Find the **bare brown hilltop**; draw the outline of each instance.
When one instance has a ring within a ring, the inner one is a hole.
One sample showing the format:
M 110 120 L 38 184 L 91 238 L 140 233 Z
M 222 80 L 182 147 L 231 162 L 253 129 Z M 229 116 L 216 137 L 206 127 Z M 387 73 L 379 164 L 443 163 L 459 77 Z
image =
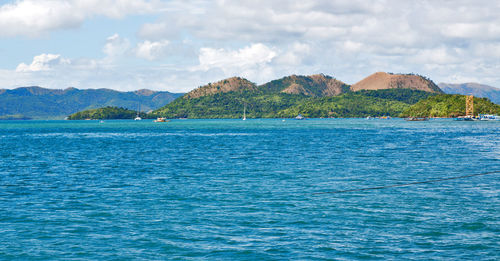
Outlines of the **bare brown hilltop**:
M 193 90 L 185 95 L 184 98 L 197 98 L 218 93 L 224 93 L 232 91 L 254 90 L 258 89 L 256 85 L 246 79 L 238 77 L 232 77 L 227 79 L 219 81 L 215 83 L 210 83 L 206 85 Z
M 393 74 L 382 72 L 377 72 L 367 77 L 362 80 L 351 86 L 351 91 L 368 90 L 395 89 L 398 88 L 418 90 L 435 93 L 441 93 L 443 92 L 435 83 L 428 79 L 422 76 L 411 74 Z
M 280 92 L 284 93 L 293 94 L 302 94 L 308 96 L 318 97 L 331 96 L 335 96 L 345 92 L 349 89 L 346 84 L 332 77 L 322 74 L 317 74 L 313 75 L 307 76 L 302 76 L 292 75 L 263 85 L 262 88 L 267 89 L 276 89 L 275 86 L 268 86 L 271 85 L 276 85 L 281 86 Z
M 293 75 L 284 77 L 258 86 L 244 78 L 236 77 L 229 78 L 215 83 L 210 83 L 193 90 L 185 95 L 184 98 L 197 98 L 218 93 L 224 93 L 234 91 L 257 91 L 263 93 L 276 93 L 299 94 L 315 97 L 335 96 L 349 91 L 349 85 L 346 84 L 332 77 L 322 74 L 317 74 L 308 76 Z
M 307 76 L 299 75 L 291 75 L 259 85 L 240 77 L 233 77 L 213 83 L 210 83 L 193 90 L 185 95 L 184 98 L 191 99 L 220 93 L 224 93 L 236 91 L 254 91 L 263 94 L 271 94 L 282 93 L 302 95 L 314 97 L 326 97 L 337 96 L 351 91 L 368 90 L 397 89 L 397 88 L 418 90 L 435 93 L 442 93 L 442 90 L 431 80 L 419 75 L 409 74 L 394 74 L 382 72 L 378 72 L 371 75 L 351 86 L 330 76 L 322 74 L 316 74 Z

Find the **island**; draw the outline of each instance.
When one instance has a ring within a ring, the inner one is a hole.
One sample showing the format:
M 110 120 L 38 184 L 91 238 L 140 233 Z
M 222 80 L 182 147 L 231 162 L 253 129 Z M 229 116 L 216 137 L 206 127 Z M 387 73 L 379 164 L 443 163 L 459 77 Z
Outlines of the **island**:
M 330 76 L 319 74 L 307 76 L 295 75 L 288 76 L 259 85 L 240 77 L 233 77 L 199 87 L 167 104 L 147 114 L 122 108 L 110 107 L 83 111 L 70 115 L 67 119 L 132 119 L 138 115 L 142 118 L 151 118 L 162 117 L 170 119 L 181 118 L 242 118 L 244 113 L 247 118 L 293 118 L 299 115 L 309 118 L 323 118 L 390 117 L 456 117 L 465 114 L 465 96 L 456 94 L 446 94 L 431 80 L 423 76 L 412 74 L 398 74 L 377 72 L 352 85 L 347 84 Z M 475 113 L 500 114 L 500 105 L 496 104 L 485 98 L 475 98 Z

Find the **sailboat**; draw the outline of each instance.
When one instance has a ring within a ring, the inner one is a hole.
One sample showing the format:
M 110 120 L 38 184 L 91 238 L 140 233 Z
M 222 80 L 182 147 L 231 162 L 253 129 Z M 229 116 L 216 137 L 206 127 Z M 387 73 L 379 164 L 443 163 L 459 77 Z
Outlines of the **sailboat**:
M 246 119 L 246 105 L 245 103 L 244 108 L 243 119 L 241 119 L 245 121 Z
M 135 121 L 139 121 L 143 119 L 140 117 L 140 106 L 139 104 L 139 109 L 135 118 L 134 119 Z

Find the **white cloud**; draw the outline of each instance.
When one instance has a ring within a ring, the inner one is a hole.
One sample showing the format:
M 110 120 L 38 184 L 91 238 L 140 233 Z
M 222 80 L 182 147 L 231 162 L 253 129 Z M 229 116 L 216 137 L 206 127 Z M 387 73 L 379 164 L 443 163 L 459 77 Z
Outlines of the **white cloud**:
M 44 71 L 48 71 L 58 66 L 63 65 L 68 65 L 71 63 L 69 59 L 62 58 L 60 54 L 42 54 L 34 57 L 32 63 L 28 65 L 24 63 L 19 64 L 16 69 L 16 72 L 31 72 Z
M 474 56 L 479 57 L 489 57 L 484 59 L 485 60 L 489 60 L 493 59 L 495 61 L 499 59 L 500 57 L 500 42 L 492 43 L 484 43 L 480 42 L 482 43 L 478 43 L 471 47 L 473 51 Z
M 169 40 L 157 41 L 151 41 L 147 40 L 143 42 L 142 42 L 137 45 L 136 52 L 137 57 L 149 60 L 153 60 L 158 59 L 164 56 L 166 52 L 166 48 L 169 44 Z
M 342 46 L 345 51 L 352 52 L 357 52 L 361 51 L 363 47 L 363 43 L 346 40 L 348 41 L 343 42 Z
M 41 54 L 34 57 L 31 64 L 20 63 L 16 68 L 16 72 L 32 72 L 53 71 L 57 69 L 58 71 L 71 70 L 86 70 L 103 69 L 107 67 L 114 66 L 118 61 L 127 57 L 127 53 L 131 51 L 129 39 L 121 38 L 118 34 L 114 34 L 107 38 L 105 44 L 102 49 L 103 53 L 107 55 L 101 59 L 90 59 L 84 58 L 74 59 L 64 58 L 59 54 Z
M 15 70 L 0 70 L 0 85 L 9 88 L 20 86 L 40 86 L 50 88 L 65 88 L 70 86 L 80 88 L 109 88 L 124 91 L 128 91 L 146 88 L 157 90 L 167 90 L 179 92 L 191 90 L 194 79 L 200 86 L 207 78 L 203 73 L 180 69 L 176 67 L 161 66 L 129 67 L 121 67 L 122 63 L 126 63 L 128 59 L 136 59 L 128 54 L 136 49 L 130 47 L 129 40 L 115 34 L 107 38 L 102 50 L 106 56 L 100 59 L 78 58 L 73 59 L 65 58 L 59 54 L 42 54 L 35 56 L 30 64 L 20 63 Z M 152 55 L 157 44 L 151 43 Z
M 438 48 L 430 49 L 424 49 L 417 52 L 410 60 L 415 63 L 420 64 L 449 65 L 460 62 L 459 56 L 463 55 L 460 49 L 455 49 L 453 50 L 442 47 Z
M 101 15 L 112 18 L 120 18 L 130 14 L 139 14 L 156 12 L 163 4 L 159 1 L 131 0 L 20 0 L 12 3 L 0 6 L 0 36 L 14 36 L 19 35 L 35 37 L 47 32 L 60 29 L 73 28 L 80 26 L 86 18 L 98 15 Z
M 204 12 L 190 13 L 190 3 L 183 10 L 178 3 L 183 1 L 174 1 L 179 9 L 167 13 L 156 22 L 144 25 L 137 35 L 147 39 L 168 39 L 187 37 L 216 47 L 207 49 L 213 52 L 223 46 L 246 46 L 252 42 L 258 42 L 284 52 L 276 54 L 275 61 L 283 61 L 283 63 L 273 63 L 273 69 L 278 76 L 289 70 L 289 65 L 295 63 L 297 73 L 322 70 L 326 73 L 337 73 L 336 77 L 355 83 L 358 73 L 369 74 L 377 70 L 391 70 L 395 72 L 420 72 L 419 63 L 421 68 L 450 62 L 463 63 L 476 58 L 471 55 L 480 53 L 471 49 L 480 41 L 498 43 L 500 39 L 500 5 L 494 1 L 481 0 L 439 1 L 361 0 L 348 0 L 274 1 L 254 0 L 203 2 Z M 307 55 L 293 55 L 290 45 L 297 42 L 310 44 L 311 50 Z M 443 77 L 430 70 L 430 77 Z M 316 64 L 307 63 L 314 58 Z M 456 49 L 462 49 L 461 53 L 457 53 Z M 310 57 L 306 61 L 302 56 Z M 427 73 L 424 69 L 421 73 Z
M 221 69 L 225 72 L 238 72 L 238 70 L 245 70 L 265 65 L 271 62 L 274 57 L 276 57 L 276 52 L 262 43 L 257 43 L 234 51 L 222 49 L 206 48 L 200 48 L 199 63 L 198 69 L 207 70 L 215 68 Z
M 241 0 L 237 1 L 217 0 L 181 0 L 157 1 L 135 0 L 124 1 L 99 0 L 22 0 L 0 7 L 0 36 L 24 35 L 35 36 L 58 29 L 78 27 L 86 19 L 96 16 L 117 18 L 139 13 L 158 13 L 157 20 L 140 25 L 136 35 L 139 39 L 124 39 L 118 35 L 110 36 L 102 50 L 106 55 L 105 59 L 92 58 L 71 60 L 69 67 L 94 72 L 99 68 L 104 76 L 111 71 L 116 73 L 112 82 L 113 74 L 99 79 L 118 89 L 135 81 L 138 89 L 150 86 L 165 87 L 166 74 L 170 75 L 168 79 L 178 89 L 188 90 L 208 82 L 235 75 L 246 77 L 258 83 L 290 74 L 326 73 L 348 83 L 354 83 L 375 71 L 412 72 L 426 75 L 437 82 L 456 79 L 477 79 L 491 85 L 500 86 L 500 76 L 496 73 L 500 68 L 500 5 L 498 1 L 484 0 L 437 1 L 365 0 L 272 0 Z M 47 71 L 37 71 L 42 74 L 61 71 L 55 69 Z M 32 66 L 24 64 L 19 70 Z M 139 68 L 135 78 L 134 66 Z M 64 68 L 51 65 L 47 68 Z M 81 80 L 82 84 L 91 81 Z
M 310 45 L 305 43 L 300 43 L 296 42 L 289 47 L 287 51 L 280 53 L 276 59 L 275 58 L 276 61 L 275 66 L 283 66 L 294 67 L 299 66 L 303 63 L 305 58 L 309 55 L 312 50 Z
M 199 64 L 190 68 L 191 73 L 200 74 L 208 73 L 208 77 L 214 80 L 234 76 L 239 76 L 247 78 L 257 82 L 265 81 L 270 79 L 275 75 L 271 64 L 277 55 L 277 51 L 261 43 L 257 43 L 235 50 L 231 50 L 220 48 L 219 49 L 206 47 L 199 49 Z
M 103 52 L 109 57 L 118 57 L 124 54 L 128 51 L 130 47 L 130 43 L 128 39 L 121 38 L 118 34 L 114 34 L 106 39 L 106 43 L 103 48 Z

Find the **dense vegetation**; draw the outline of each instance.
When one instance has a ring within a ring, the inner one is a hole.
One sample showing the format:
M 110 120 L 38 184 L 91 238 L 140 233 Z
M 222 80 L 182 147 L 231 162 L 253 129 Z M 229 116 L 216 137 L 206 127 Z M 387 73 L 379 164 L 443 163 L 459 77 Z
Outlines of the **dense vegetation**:
M 328 97 L 313 97 L 304 95 L 279 93 L 248 91 L 241 91 L 215 94 L 192 99 L 180 98 L 169 104 L 153 112 L 155 116 L 161 116 L 169 118 L 241 118 L 245 105 L 247 118 L 279 118 L 284 117 L 289 118 L 297 116 L 299 113 L 306 117 L 359 117 L 388 115 L 395 117 L 411 105 L 422 99 L 436 94 L 426 92 L 406 89 L 386 89 L 388 90 L 348 92 L 338 96 Z
M 265 118 L 276 117 L 276 112 L 301 102 L 309 97 L 302 95 L 297 95 L 280 93 L 276 94 L 261 94 L 256 96 L 254 92 L 246 91 L 241 92 L 237 92 L 219 93 L 212 95 L 191 99 L 180 98 L 171 103 L 173 104 L 165 106 L 153 112 L 153 114 L 169 118 L 238 118 L 242 117 L 245 105 L 246 109 L 247 117 L 260 118 Z
M 117 107 L 110 107 L 110 106 L 102 108 L 87 110 L 75 113 L 67 117 L 70 120 L 75 120 L 96 119 L 134 119 L 137 115 L 137 111 L 131 110 L 125 108 Z M 140 113 L 139 116 L 144 118 L 148 115 L 144 113 Z
M 278 117 L 294 117 L 299 114 L 301 114 L 305 117 L 314 118 L 338 117 L 345 118 L 360 117 L 375 116 L 391 116 L 396 117 L 409 105 L 403 102 L 394 100 L 377 98 L 368 96 L 358 93 L 349 93 L 338 96 L 315 99 L 308 99 L 299 104 L 278 112 Z
M 200 87 L 164 106 L 146 115 L 142 114 L 143 118 L 163 117 L 170 118 L 241 118 L 245 109 L 247 118 L 290 118 L 295 117 L 299 114 L 309 118 L 382 116 L 401 117 L 411 116 L 416 117 L 453 117 L 465 114 L 465 98 L 460 95 L 441 95 L 441 90 L 430 80 L 420 76 L 410 75 L 398 75 L 390 84 L 398 84 L 397 88 L 393 88 L 384 82 L 380 83 L 380 77 L 387 77 L 386 73 L 377 73 L 369 77 L 358 92 L 350 86 L 329 76 L 321 74 L 306 76 L 292 75 L 257 86 L 253 83 L 243 78 L 234 77 Z M 125 119 L 132 119 L 135 115 L 135 111 L 126 111 L 122 108 L 107 107 L 102 110 L 92 110 L 76 114 L 70 119 L 83 119 L 87 118 L 102 119 L 116 118 Z M 476 113 L 499 113 L 498 105 L 492 104 L 489 100 L 476 98 L 475 103 Z M 377 90 L 370 90 L 370 77 L 372 81 L 378 81 Z M 432 85 L 422 87 L 422 83 Z M 362 88 L 365 84 L 369 88 Z
M 374 97 L 382 99 L 391 100 L 397 101 L 409 104 L 414 104 L 421 100 L 437 94 L 424 91 L 415 90 L 407 89 L 384 89 L 382 90 L 373 91 L 365 90 L 358 91 L 355 93 L 361 94 L 365 96 Z
M 388 89 L 386 90 L 349 92 L 338 96 L 328 97 L 314 97 L 302 95 L 280 93 L 268 94 L 250 91 L 241 91 L 215 94 L 192 99 L 180 98 L 160 109 L 150 114 L 140 113 L 141 118 L 165 117 L 170 118 L 242 118 L 244 108 L 246 105 L 246 117 L 251 118 L 291 118 L 301 114 L 306 117 L 315 118 L 338 117 L 365 117 L 369 116 L 416 117 L 457 117 L 465 114 L 465 95 L 448 95 L 444 94 L 438 95 L 426 92 L 406 89 Z M 132 119 L 137 115 L 137 111 L 114 107 L 104 107 L 106 108 L 88 110 L 73 114 L 68 118 L 73 120 L 90 119 Z M 500 105 L 495 104 L 485 98 L 474 98 L 474 104 L 475 114 L 482 113 L 489 113 L 500 114 Z
M 407 108 L 402 112 L 401 116 L 406 117 L 410 116 L 413 117 L 456 117 L 465 115 L 465 96 L 463 95 L 442 94 L 430 97 L 419 102 Z M 500 114 L 500 105 L 492 103 L 488 98 L 480 98 L 474 97 L 474 114 Z

